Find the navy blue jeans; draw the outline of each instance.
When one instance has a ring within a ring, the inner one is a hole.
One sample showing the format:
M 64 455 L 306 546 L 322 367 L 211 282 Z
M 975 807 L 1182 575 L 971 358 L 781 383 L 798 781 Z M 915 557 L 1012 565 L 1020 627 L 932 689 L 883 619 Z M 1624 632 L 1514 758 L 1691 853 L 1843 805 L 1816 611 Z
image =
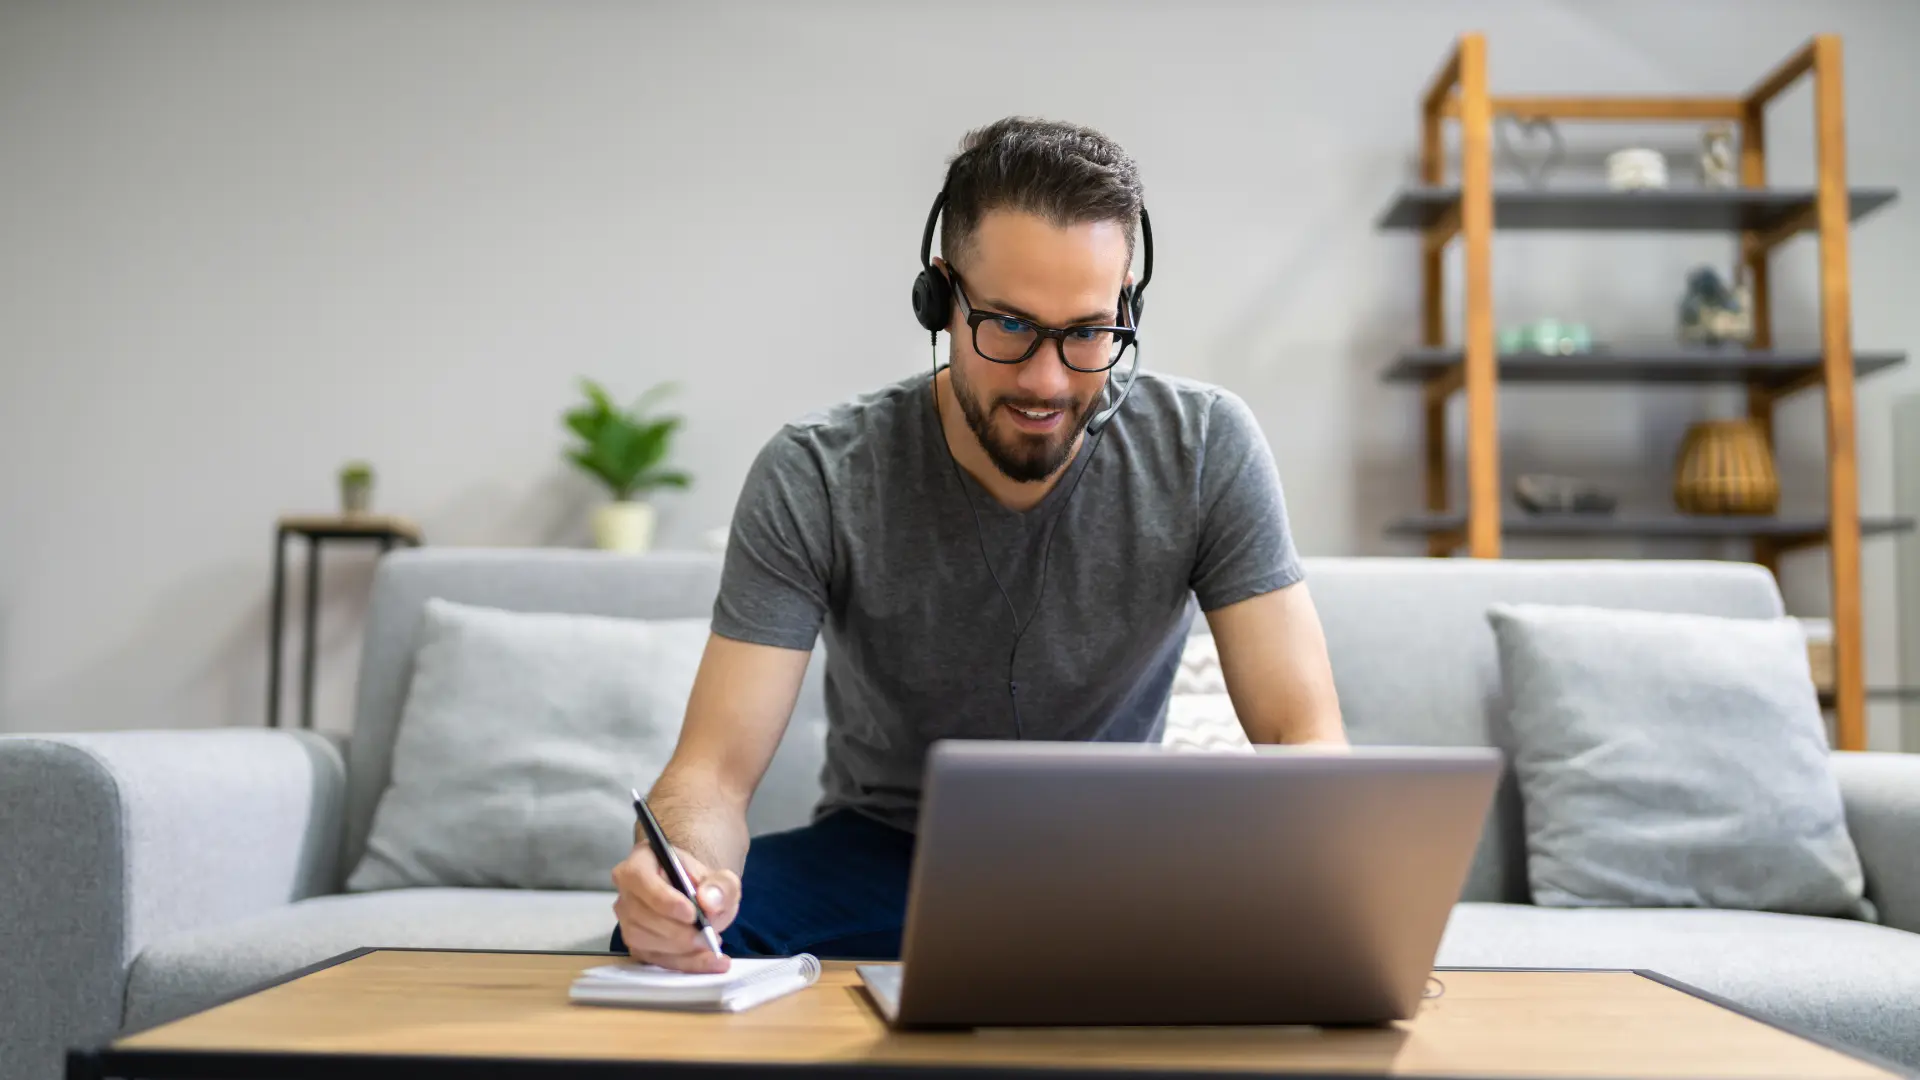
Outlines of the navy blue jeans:
M 888 960 L 899 957 L 914 836 L 849 810 L 839 810 L 805 827 L 756 837 L 751 842 L 742 877 L 742 900 L 736 920 L 721 934 L 724 951 L 731 957 L 786 956 L 806 951 L 822 958 Z M 610 950 L 623 955 L 627 952 L 619 927 L 614 928 Z

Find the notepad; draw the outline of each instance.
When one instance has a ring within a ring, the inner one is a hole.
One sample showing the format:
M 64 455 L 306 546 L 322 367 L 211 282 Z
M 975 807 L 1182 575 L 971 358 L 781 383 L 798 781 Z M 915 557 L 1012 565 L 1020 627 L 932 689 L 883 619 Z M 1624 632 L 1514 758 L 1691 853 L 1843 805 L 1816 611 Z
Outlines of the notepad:
M 569 996 L 573 1003 L 720 1012 L 740 1012 L 809 986 L 819 978 L 820 964 L 816 957 L 805 953 L 785 958 L 733 959 L 727 973 L 684 973 L 634 961 L 605 965 L 584 971 L 571 985 Z

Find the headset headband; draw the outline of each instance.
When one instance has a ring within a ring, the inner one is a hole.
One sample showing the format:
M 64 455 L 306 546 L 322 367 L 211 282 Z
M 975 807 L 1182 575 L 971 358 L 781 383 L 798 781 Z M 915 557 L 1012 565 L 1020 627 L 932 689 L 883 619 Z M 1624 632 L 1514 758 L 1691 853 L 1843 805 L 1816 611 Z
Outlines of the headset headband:
M 1137 324 L 1143 293 L 1153 275 L 1153 242 L 1149 215 L 1143 203 L 1139 211 L 1141 228 L 1142 262 L 1141 278 L 1131 288 L 1128 298 L 1132 316 Z M 947 189 L 943 186 L 933 203 L 925 223 L 920 249 L 920 261 L 925 269 L 931 271 L 931 247 L 936 225 L 947 198 Z

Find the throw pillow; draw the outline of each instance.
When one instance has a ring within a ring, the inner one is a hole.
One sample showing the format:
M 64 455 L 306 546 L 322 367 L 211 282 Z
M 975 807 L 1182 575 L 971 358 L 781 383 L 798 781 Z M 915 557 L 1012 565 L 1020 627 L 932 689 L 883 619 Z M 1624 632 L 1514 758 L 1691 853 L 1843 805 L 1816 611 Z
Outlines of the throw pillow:
M 1533 604 L 1498 604 L 1490 608 L 1506 693 L 1514 764 L 1525 811 L 1529 878 L 1535 902 L 1547 906 L 1712 907 L 1871 918 L 1858 854 L 1850 838 L 1808 664 L 1803 632 L 1797 622 Z
M 671 756 L 709 630 L 706 619 L 648 621 L 610 617 L 511 612 L 432 599 L 427 602 L 410 686 L 395 740 L 390 782 L 376 809 L 365 854 L 346 882 L 351 891 L 420 886 L 468 886 L 609 890 L 611 869 L 631 850 L 634 821 L 630 789 L 647 790 Z
M 1252 751 L 1252 746 L 1237 718 L 1219 664 L 1217 645 L 1211 634 L 1193 633 L 1186 642 L 1170 693 L 1167 715 L 1162 734 L 1162 744 L 1172 749 L 1187 751 Z

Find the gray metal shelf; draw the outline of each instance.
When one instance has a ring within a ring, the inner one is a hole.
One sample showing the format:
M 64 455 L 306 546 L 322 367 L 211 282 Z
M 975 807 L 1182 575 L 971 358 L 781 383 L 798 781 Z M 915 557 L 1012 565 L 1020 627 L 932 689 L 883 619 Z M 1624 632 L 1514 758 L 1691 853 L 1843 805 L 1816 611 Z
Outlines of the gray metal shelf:
M 1501 354 L 1497 359 L 1497 378 L 1510 383 L 1588 384 L 1609 383 L 1674 384 L 1759 383 L 1777 388 L 1818 373 L 1823 357 L 1818 349 L 1750 349 L 1676 346 L 1668 348 L 1601 350 L 1569 355 L 1528 352 Z M 1440 376 L 1464 361 L 1459 348 L 1416 348 L 1403 351 L 1381 377 L 1385 382 L 1420 382 Z M 1855 378 L 1904 364 L 1908 356 L 1902 351 L 1855 351 L 1854 368 Z
M 1814 541 L 1827 533 L 1827 518 L 1816 515 L 1754 516 L 1742 515 L 1688 515 L 1676 513 L 1553 513 L 1533 515 L 1510 511 L 1502 517 L 1502 534 L 1514 537 L 1607 537 L 1630 538 L 1765 538 L 1788 541 Z M 1420 513 L 1399 518 L 1386 526 L 1389 536 L 1425 536 L 1465 529 L 1467 517 L 1462 513 Z M 1917 523 L 1909 517 L 1862 517 L 1862 536 L 1913 531 Z
M 1666 189 L 1619 191 L 1604 188 L 1495 190 L 1494 195 L 1494 224 L 1497 229 L 1715 231 L 1772 230 L 1814 205 L 1816 190 L 1809 188 Z M 1376 228 L 1422 230 L 1439 222 L 1460 200 L 1459 186 L 1415 186 L 1402 189 L 1376 222 Z M 1895 189 L 1874 187 L 1850 189 L 1850 215 L 1853 221 L 1895 200 Z

